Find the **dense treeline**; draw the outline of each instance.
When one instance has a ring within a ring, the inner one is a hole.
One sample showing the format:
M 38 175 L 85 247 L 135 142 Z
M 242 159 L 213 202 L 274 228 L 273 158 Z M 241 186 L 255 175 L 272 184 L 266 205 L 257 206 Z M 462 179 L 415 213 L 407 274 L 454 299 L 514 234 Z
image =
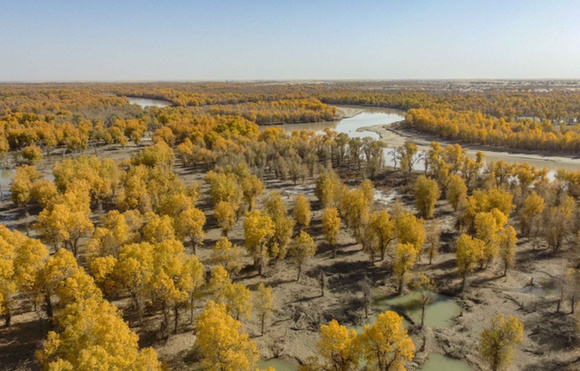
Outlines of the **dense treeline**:
M 498 118 L 477 112 L 467 111 L 411 109 L 408 113 L 404 124 L 410 128 L 438 136 L 467 143 L 479 144 L 497 147 L 531 150 L 545 150 L 561 152 L 576 153 L 580 150 L 580 125 L 569 126 L 561 125 L 557 128 L 549 121 L 538 122 L 530 119 L 514 122 L 507 122 L 502 118 Z

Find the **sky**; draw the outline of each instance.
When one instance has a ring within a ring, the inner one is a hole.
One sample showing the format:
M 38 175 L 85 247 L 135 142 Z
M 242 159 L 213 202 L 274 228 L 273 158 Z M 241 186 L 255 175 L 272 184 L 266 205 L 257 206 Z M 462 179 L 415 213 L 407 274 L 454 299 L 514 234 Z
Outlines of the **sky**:
M 347 1 L 313 0 L 238 0 L 168 0 L 164 1 L 132 0 L 66 0 L 0 0 L 0 82 L 86 81 L 139 81 L 393 79 L 530 79 L 553 78 L 580 79 L 580 1 L 550 0 L 484 0 L 351 0 Z

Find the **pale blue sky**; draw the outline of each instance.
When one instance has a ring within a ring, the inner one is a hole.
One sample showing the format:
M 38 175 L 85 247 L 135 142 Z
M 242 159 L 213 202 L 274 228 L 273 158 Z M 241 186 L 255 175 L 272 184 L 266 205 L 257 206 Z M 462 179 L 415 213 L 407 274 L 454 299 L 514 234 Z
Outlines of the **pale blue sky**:
M 66 0 L 58 1 L 0 0 L 0 81 L 96 81 L 175 80 L 392 79 L 497 78 L 580 78 L 580 1 L 493 0 L 481 1 L 470 0 L 326 1 L 322 0 L 268 1 L 249 0 L 241 1 L 156 1 Z

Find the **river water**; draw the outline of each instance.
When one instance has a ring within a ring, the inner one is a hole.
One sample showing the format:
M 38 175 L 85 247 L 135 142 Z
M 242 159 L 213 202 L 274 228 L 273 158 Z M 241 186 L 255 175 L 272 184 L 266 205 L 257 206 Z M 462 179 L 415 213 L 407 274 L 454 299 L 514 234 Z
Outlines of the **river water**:
M 403 120 L 405 112 L 398 110 L 378 108 L 356 107 L 358 114 L 338 121 L 317 123 L 282 125 L 282 128 L 288 132 L 305 129 L 322 133 L 325 127 L 330 127 L 340 133 L 345 133 L 353 137 L 370 137 L 374 139 L 380 139 L 379 134 L 363 128 L 380 125 L 387 126 Z M 530 155 L 523 153 L 506 152 L 482 150 L 485 155 L 485 159 L 488 164 L 493 161 L 503 160 L 504 162 L 513 164 L 526 162 L 539 168 L 547 168 L 550 172 L 549 177 L 553 178 L 557 170 L 580 170 L 580 158 L 572 158 L 561 156 L 550 156 Z M 390 130 L 384 139 L 387 145 L 385 152 L 385 165 L 394 166 L 393 155 L 394 149 L 402 144 L 407 138 Z M 423 140 L 418 143 L 419 151 L 428 150 L 428 144 Z M 420 161 L 416 161 L 413 169 L 424 170 L 424 164 Z M 467 149 L 469 157 L 475 158 L 478 149 Z M 435 137 L 433 141 L 439 141 Z
M 136 104 L 144 108 L 147 107 L 166 107 L 171 105 L 171 102 L 163 100 L 137 97 L 126 96 L 130 104 Z

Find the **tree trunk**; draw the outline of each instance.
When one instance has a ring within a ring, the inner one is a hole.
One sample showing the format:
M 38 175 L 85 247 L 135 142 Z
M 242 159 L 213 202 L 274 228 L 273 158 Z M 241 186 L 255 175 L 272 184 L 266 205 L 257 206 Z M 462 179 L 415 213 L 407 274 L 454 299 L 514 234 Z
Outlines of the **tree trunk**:
M 192 237 L 191 242 L 193 255 L 197 255 L 196 249 L 196 245 L 197 245 L 194 239 Z
M 194 305 L 193 307 L 194 300 L 193 295 L 190 299 L 190 323 L 193 323 L 194 317 Z
M 45 297 L 45 308 L 48 319 L 53 317 L 53 311 L 52 304 L 50 296 L 50 294 L 46 294 Z
M 297 276 L 296 281 L 297 282 L 298 282 L 301 276 L 302 265 L 301 267 L 301 264 L 298 268 Z
M 422 304 L 421 321 L 421 328 L 425 327 L 424 326 L 425 311 L 426 307 L 426 303 L 424 301 Z
M 462 287 L 461 291 L 464 292 L 466 287 L 467 279 L 467 272 L 465 271 L 464 270 L 462 283 Z
M 264 335 L 265 319 L 265 314 L 262 314 L 261 317 L 261 333 L 262 337 Z
M 4 316 L 5 322 L 5 327 L 7 328 L 11 326 L 11 313 L 10 308 L 7 308 L 7 311 Z
M 174 334 L 177 334 L 178 330 L 179 316 L 179 311 L 178 306 L 175 306 L 174 309 Z

